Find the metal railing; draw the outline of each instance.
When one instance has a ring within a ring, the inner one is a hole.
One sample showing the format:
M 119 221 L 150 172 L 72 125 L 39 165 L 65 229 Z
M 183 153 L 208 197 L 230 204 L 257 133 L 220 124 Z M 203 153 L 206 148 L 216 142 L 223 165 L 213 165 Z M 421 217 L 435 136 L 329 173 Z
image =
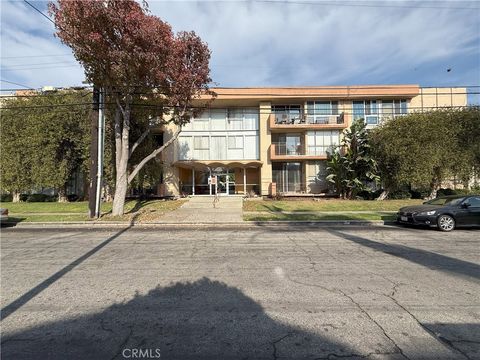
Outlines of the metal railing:
M 274 142 L 276 143 L 272 143 L 274 150 L 274 155 L 290 155 L 294 156 L 305 155 L 305 150 L 304 146 L 300 145 L 293 145 L 280 142 Z
M 301 113 L 275 112 L 271 114 L 273 114 L 274 118 L 274 125 L 312 125 L 316 124 L 325 125 L 336 125 L 345 123 L 345 113 L 335 114 L 314 114 L 316 115 Z

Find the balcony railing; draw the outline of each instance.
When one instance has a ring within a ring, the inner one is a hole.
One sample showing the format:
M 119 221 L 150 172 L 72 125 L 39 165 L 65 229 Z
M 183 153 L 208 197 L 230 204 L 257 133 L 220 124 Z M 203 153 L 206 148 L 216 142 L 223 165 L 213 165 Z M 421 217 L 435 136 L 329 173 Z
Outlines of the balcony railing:
M 342 128 L 346 127 L 346 113 L 342 113 L 337 115 L 314 115 L 299 113 L 281 113 L 277 112 L 270 115 L 270 128 L 278 128 L 282 129 L 289 128 Z
M 270 156 L 271 160 L 312 160 L 327 159 L 328 153 L 332 153 L 334 148 L 333 146 L 309 146 L 306 148 L 302 145 L 295 146 L 284 143 L 272 143 L 270 147 Z

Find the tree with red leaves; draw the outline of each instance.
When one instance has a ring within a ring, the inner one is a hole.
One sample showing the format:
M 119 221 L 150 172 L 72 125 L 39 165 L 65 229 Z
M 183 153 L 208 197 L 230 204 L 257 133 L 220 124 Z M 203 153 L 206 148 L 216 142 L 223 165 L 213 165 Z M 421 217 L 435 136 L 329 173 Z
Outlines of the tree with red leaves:
M 182 126 L 200 110 L 192 107 L 192 101 L 205 93 L 213 95 L 207 87 L 210 82 L 209 67 L 210 52 L 206 44 L 193 32 L 180 32 L 174 35 L 170 25 L 150 13 L 145 2 L 141 5 L 133 0 L 58 0 L 57 3 L 49 3 L 49 11 L 54 17 L 58 37 L 73 50 L 74 56 L 84 67 L 87 80 L 106 91 L 108 98 L 112 100 L 115 138 L 115 163 L 116 167 L 115 190 L 112 215 L 123 215 L 124 206 L 128 185 L 147 162 L 154 158 L 177 139 Z M 137 164 L 129 166 L 129 158 L 147 136 L 152 126 L 158 126 L 169 122 L 178 125 L 178 129 L 166 143 L 152 152 Z M 150 123 L 146 130 L 136 141 L 132 141 L 129 136 L 131 127 L 136 125 L 137 118 L 132 117 L 133 108 L 146 100 L 155 102 L 152 110 L 159 119 L 155 122 L 150 119 L 142 121 Z

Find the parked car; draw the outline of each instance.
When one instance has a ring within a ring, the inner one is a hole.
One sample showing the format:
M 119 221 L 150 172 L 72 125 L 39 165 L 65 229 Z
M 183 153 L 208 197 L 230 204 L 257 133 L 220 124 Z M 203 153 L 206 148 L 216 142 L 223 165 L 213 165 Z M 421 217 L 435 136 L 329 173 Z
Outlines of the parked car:
M 480 195 L 471 195 L 467 196 L 463 195 L 461 196 L 451 196 L 441 197 L 425 202 L 421 205 L 404 207 L 399 210 L 397 214 L 397 222 L 405 224 L 435 226 L 442 231 L 450 231 L 457 227 L 466 226 L 480 226 Z
M 3 222 L 8 220 L 8 209 L 4 208 L 0 208 L 0 222 Z

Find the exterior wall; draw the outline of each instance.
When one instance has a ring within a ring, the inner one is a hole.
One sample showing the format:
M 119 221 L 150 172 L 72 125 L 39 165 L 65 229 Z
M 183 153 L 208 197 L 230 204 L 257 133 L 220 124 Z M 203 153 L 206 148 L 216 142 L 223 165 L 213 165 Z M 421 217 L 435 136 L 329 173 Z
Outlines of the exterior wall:
M 421 88 L 419 94 L 411 99 L 409 106 L 410 112 L 421 111 L 426 111 L 434 109 L 438 107 L 448 107 L 467 106 L 467 88 L 447 88 Z
M 218 95 L 213 104 L 218 108 L 249 108 L 258 109 L 259 117 L 257 133 L 258 139 L 258 153 L 253 157 L 258 162 L 255 169 L 247 164 L 231 165 L 230 169 L 235 175 L 235 193 L 243 194 L 243 169 L 247 167 L 247 193 L 256 185 L 261 196 L 272 195 L 273 163 L 277 174 L 282 163 L 301 163 L 301 192 L 312 193 L 324 193 L 330 186 L 324 179 L 326 172 L 326 163 L 325 156 L 309 154 L 308 149 L 313 131 L 339 132 L 338 141 L 340 142 L 344 133 L 344 129 L 350 127 L 353 121 L 353 101 L 376 100 L 379 112 L 379 119 L 390 111 L 387 107 L 383 110 L 384 102 L 392 102 L 394 116 L 403 115 L 404 112 L 396 114 L 394 103 L 401 100 L 406 100 L 408 113 L 440 107 L 467 106 L 466 88 L 421 88 L 416 85 L 399 86 L 332 87 L 298 88 L 271 88 L 213 89 Z M 338 101 L 338 113 L 343 114 L 344 124 L 293 124 L 278 125 L 272 115 L 272 105 L 300 105 L 304 112 L 309 101 Z M 178 146 L 171 146 L 162 156 L 165 171 L 165 187 L 166 195 L 178 195 L 180 191 L 179 186 L 180 179 L 187 181 L 192 177 L 190 169 L 180 169 L 176 162 L 182 159 Z M 276 156 L 272 160 L 274 147 L 272 145 L 281 134 L 299 133 L 304 151 L 296 156 Z M 209 135 L 214 134 L 208 129 L 202 130 L 188 125 L 182 133 L 182 136 Z M 240 160 L 227 155 L 225 159 L 203 159 L 203 166 L 224 166 L 214 160 Z M 174 126 L 165 127 L 164 141 L 168 141 L 169 137 L 175 130 Z M 197 159 L 190 155 L 191 163 L 195 164 Z M 226 136 L 231 135 L 226 128 Z M 243 157 L 244 161 L 251 157 Z M 236 134 L 247 135 L 240 132 Z
M 260 160 L 262 163 L 262 167 L 260 171 L 260 181 L 261 185 L 260 194 L 263 196 L 270 195 L 270 188 L 272 181 L 272 167 L 271 160 L 269 156 L 269 148 L 271 144 L 271 133 L 268 124 L 271 111 L 271 102 L 260 102 L 259 106 L 260 110 L 259 136 L 260 148 Z

